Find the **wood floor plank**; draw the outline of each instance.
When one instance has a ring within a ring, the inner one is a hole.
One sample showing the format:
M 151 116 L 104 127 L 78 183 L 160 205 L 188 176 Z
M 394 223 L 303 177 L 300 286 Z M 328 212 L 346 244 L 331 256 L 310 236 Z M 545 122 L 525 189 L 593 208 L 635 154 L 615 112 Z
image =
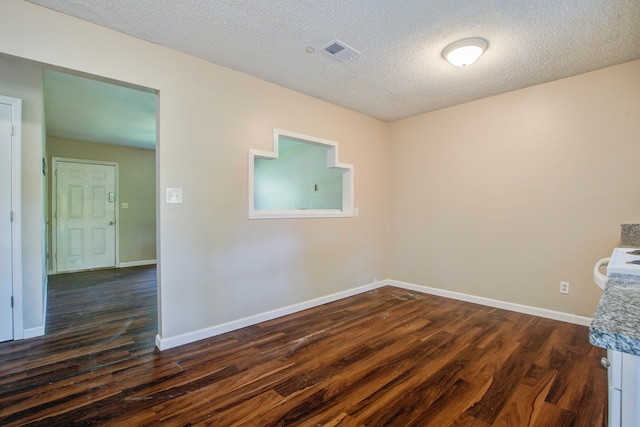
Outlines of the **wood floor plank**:
M 323 426 L 328 427 L 364 427 L 364 425 L 358 422 L 346 413 L 344 412 L 327 422 L 322 424 Z
M 485 423 L 470 416 L 465 412 L 458 417 L 451 425 L 458 427 L 488 427 L 490 424 Z
M 544 405 L 544 398 L 557 374 L 557 372 L 539 367 L 532 363 L 527 372 L 507 400 L 492 425 L 502 425 L 506 426 L 523 425 L 530 425 L 535 423 Z
M 598 364 L 605 351 L 588 344 L 588 328 L 391 287 L 385 287 L 162 352 L 154 348 L 157 325 L 156 271 L 152 266 L 51 276 L 49 283 L 47 335 L 29 340 L 0 343 L 0 426 L 63 426 L 86 425 L 126 426 L 151 425 L 176 426 L 319 426 L 342 427 L 390 426 L 555 426 L 606 426 L 606 372 Z

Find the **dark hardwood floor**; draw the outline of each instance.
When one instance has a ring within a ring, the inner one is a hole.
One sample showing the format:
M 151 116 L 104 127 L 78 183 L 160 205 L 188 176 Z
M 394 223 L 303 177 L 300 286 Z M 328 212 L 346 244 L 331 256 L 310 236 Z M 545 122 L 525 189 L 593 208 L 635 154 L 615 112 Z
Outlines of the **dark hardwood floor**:
M 607 375 L 598 362 L 604 351 L 588 344 L 588 328 L 390 287 L 383 288 L 160 353 L 154 347 L 157 320 L 155 268 L 141 267 L 62 275 L 50 277 L 47 336 L 0 344 L 0 425 L 95 425 L 328 426 L 606 426 Z

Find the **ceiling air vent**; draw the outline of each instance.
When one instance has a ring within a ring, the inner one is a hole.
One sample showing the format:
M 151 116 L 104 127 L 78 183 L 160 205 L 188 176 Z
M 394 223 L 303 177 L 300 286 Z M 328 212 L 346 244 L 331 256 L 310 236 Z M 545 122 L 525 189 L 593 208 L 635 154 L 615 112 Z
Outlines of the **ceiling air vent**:
M 344 43 L 338 40 L 334 40 L 322 48 L 323 51 L 331 56 L 336 59 L 343 61 L 349 60 L 361 53 L 350 47 Z

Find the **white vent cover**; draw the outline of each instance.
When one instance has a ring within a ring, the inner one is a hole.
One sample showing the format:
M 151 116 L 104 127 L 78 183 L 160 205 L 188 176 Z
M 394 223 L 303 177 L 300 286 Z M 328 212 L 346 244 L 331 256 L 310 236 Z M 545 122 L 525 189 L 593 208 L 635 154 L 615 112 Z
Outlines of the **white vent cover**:
M 323 51 L 334 58 L 343 61 L 349 60 L 361 53 L 342 42 L 338 40 L 335 40 L 322 47 L 322 51 Z

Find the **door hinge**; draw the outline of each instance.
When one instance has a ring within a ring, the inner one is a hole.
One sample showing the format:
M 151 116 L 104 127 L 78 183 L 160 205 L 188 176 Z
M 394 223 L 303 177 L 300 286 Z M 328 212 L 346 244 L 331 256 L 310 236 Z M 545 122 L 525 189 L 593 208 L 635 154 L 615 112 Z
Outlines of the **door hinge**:
M 10 127 L 10 136 L 14 136 L 15 128 L 12 124 Z
M 14 212 L 12 211 L 10 211 L 10 222 L 13 223 L 14 219 Z
M 12 309 L 14 306 L 14 298 L 12 295 L 10 298 L 10 305 Z

